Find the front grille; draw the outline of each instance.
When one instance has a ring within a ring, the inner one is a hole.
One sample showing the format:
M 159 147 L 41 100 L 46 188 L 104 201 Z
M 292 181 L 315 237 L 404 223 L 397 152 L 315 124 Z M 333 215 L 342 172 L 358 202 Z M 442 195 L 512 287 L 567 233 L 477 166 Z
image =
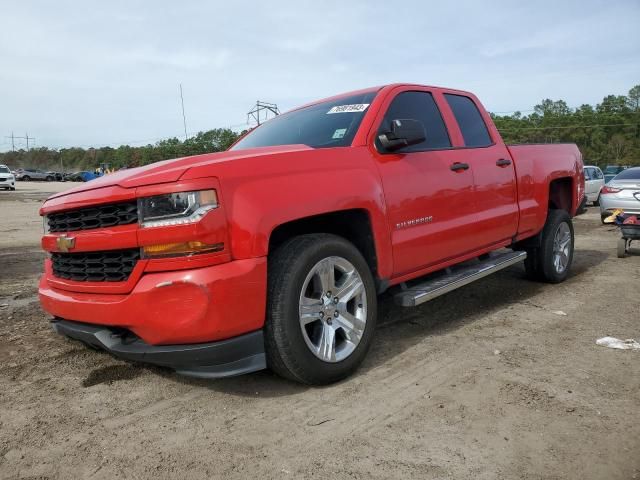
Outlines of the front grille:
M 138 218 L 137 207 L 137 201 L 131 201 L 111 204 L 99 205 L 91 207 L 49 214 L 47 217 L 48 226 L 50 232 L 67 232 L 72 231 L 85 230 L 131 224 L 137 222 Z
M 138 248 L 130 249 L 93 252 L 69 253 L 52 253 L 53 272 L 55 277 L 84 282 L 119 282 L 127 280 L 140 257 L 140 252 Z

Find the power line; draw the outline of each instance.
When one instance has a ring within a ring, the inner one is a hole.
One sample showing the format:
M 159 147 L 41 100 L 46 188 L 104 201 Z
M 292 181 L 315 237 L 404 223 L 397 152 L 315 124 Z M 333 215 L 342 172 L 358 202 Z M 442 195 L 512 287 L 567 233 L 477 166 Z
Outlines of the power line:
M 599 124 L 587 125 L 573 124 L 575 125 L 561 126 L 533 127 L 521 127 L 510 128 L 506 129 L 498 128 L 498 130 L 503 131 L 510 131 L 533 130 L 561 129 L 582 128 L 586 128 L 609 127 L 621 127 L 628 126 L 635 127 L 639 124 Z
M 24 137 L 17 136 L 16 137 L 12 131 L 10 136 L 5 136 L 5 138 L 10 138 L 11 140 L 12 147 L 12 151 L 15 152 L 15 139 L 22 139 L 26 140 L 26 147 L 28 153 L 29 151 L 29 142 L 31 139 L 35 145 L 35 137 L 30 137 L 26 132 Z

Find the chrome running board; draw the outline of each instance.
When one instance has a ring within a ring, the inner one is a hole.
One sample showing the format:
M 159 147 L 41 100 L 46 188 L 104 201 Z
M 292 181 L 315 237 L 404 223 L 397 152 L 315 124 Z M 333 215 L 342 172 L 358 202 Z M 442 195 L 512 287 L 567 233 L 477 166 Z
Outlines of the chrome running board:
M 445 270 L 443 276 L 435 273 L 436 277 L 405 288 L 394 296 L 395 303 L 400 306 L 411 307 L 419 305 L 451 291 L 466 285 L 486 276 L 515 264 L 525 259 L 527 255 L 525 251 L 513 251 L 515 252 L 493 253 L 487 258 L 468 265 L 454 266 Z

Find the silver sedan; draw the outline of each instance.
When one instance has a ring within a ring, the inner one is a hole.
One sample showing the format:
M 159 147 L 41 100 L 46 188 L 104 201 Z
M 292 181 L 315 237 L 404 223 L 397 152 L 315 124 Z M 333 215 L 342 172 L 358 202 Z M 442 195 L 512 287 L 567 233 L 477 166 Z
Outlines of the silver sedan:
M 635 214 L 640 214 L 640 167 L 634 167 L 623 171 L 615 177 L 606 185 L 602 189 L 600 193 L 600 206 L 601 216 L 603 219 L 610 215 L 613 210 L 620 209 L 626 213 Z

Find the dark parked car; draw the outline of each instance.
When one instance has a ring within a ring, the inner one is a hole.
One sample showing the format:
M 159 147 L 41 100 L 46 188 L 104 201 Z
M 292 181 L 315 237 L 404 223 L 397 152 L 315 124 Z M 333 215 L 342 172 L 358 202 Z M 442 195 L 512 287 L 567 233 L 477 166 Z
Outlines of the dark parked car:
M 53 177 L 55 181 L 63 181 L 64 174 L 59 172 L 51 171 L 45 173 Z
M 78 171 L 66 175 L 64 181 L 84 182 L 95 179 L 96 175 L 92 172 L 86 171 Z
M 607 165 L 604 171 L 605 175 L 614 175 L 614 176 L 628 168 L 630 168 L 628 166 L 616 165 Z

